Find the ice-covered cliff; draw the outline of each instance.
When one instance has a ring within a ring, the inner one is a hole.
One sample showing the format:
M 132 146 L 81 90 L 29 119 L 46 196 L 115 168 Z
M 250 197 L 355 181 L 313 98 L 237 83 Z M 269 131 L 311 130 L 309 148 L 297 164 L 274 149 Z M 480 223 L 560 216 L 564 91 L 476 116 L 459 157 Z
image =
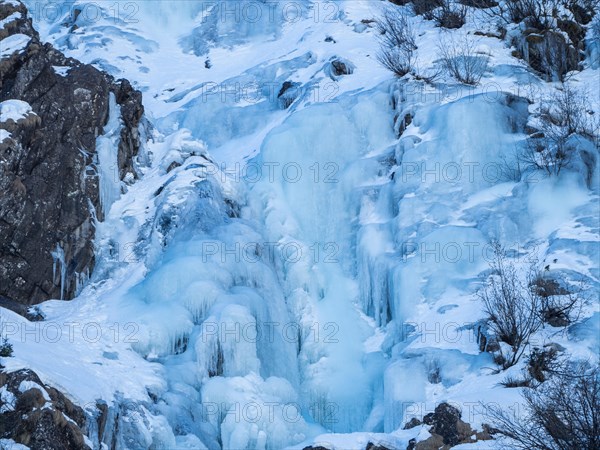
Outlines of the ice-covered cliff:
M 106 214 L 96 222 L 95 271 L 74 301 L 48 301 L 38 307 L 45 320 L 33 323 L 3 308 L 0 319 L 15 356 L 1 360 L 8 370 L 29 367 L 47 384 L 60 389 L 88 413 L 88 444 L 95 448 L 298 449 L 311 445 L 332 449 L 408 448 L 438 432 L 420 422 L 443 401 L 456 406 L 473 429 L 450 442 L 462 448 L 494 448 L 488 440 L 486 405 L 521 408 L 520 389 L 501 386 L 508 374 L 517 378 L 526 361 L 500 372 L 492 348 L 486 347 L 483 305 L 475 294 L 488 273 L 494 241 L 500 241 L 519 268 L 535 260 L 547 275 L 583 285 L 591 295 L 581 306 L 577 320 L 565 327 L 546 325 L 531 338 L 530 348 L 551 344 L 573 358 L 595 360 L 599 349 L 598 258 L 598 149 L 592 137 L 581 136 L 573 163 L 556 176 L 521 166 L 517 156 L 541 131 L 539 111 L 562 85 L 534 72 L 495 31 L 496 25 L 483 10 L 471 6 L 465 26 L 451 31 L 411 13 L 420 69 L 439 68 L 439 43 L 467 35 L 476 42 L 475 58 L 485 58 L 486 69 L 478 85 L 464 85 L 443 74 L 432 84 L 411 75 L 398 80 L 379 64 L 376 20 L 387 3 L 357 0 L 333 2 L 151 2 L 103 4 L 26 2 L 42 37 L 70 56 L 128 80 L 141 91 L 148 121 L 139 158 L 139 179 L 123 183 L 122 192 L 101 188 Z M 598 66 L 594 64 L 594 43 L 589 43 L 581 71 L 573 72 L 567 86 L 586 92 L 590 111 L 598 111 Z M 119 126 L 110 119 L 98 140 L 99 169 L 106 182 L 114 161 Z

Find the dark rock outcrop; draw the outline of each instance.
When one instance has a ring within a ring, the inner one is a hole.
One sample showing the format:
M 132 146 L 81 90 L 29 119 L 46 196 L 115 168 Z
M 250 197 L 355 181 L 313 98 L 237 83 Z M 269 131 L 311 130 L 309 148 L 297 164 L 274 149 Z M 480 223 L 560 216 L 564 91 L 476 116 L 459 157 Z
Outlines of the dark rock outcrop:
M 576 47 L 567 41 L 562 33 L 554 30 L 547 30 L 541 31 L 534 29 L 527 29 L 523 33 L 514 43 L 519 50 L 518 56 L 520 56 L 535 70 L 546 77 L 548 81 L 557 80 L 563 81 L 564 75 L 573 70 L 578 70 L 581 58 L 581 53 Z
M 418 442 L 414 439 L 409 442 L 408 450 L 447 450 L 458 444 L 475 442 L 492 439 L 487 429 L 482 432 L 475 432 L 468 423 L 464 422 L 461 418 L 461 413 L 459 409 L 447 403 L 441 403 L 435 407 L 434 413 L 430 413 L 425 416 L 422 423 L 429 426 L 429 432 L 431 435 L 428 439 Z M 419 425 L 418 420 L 407 423 L 405 430 Z
M 301 84 L 299 83 L 289 81 L 285 81 L 282 86 L 277 97 L 283 110 L 289 108 L 299 95 L 300 91 Z
M 341 60 L 335 60 L 331 62 L 333 70 L 334 75 L 338 76 L 352 74 L 353 72 L 353 67 L 349 65 L 345 62 Z
M 84 411 L 79 407 L 75 405 L 59 391 L 43 384 L 35 373 L 29 370 L 21 370 L 10 373 L 0 373 L 0 432 L 0 438 L 11 439 L 16 442 L 27 446 L 32 450 L 90 449 L 85 443 L 84 434 L 86 419 Z
M 0 39 L 20 33 L 31 38 L 24 50 L 17 50 L 0 61 L 0 102 L 14 99 L 29 103 L 33 112 L 21 119 L 0 121 L 0 127 L 11 134 L 0 142 L 0 258 L 0 294 L 21 304 L 32 305 L 51 298 L 73 298 L 78 284 L 94 266 L 93 244 L 95 215 L 102 220 L 99 196 L 99 181 L 96 171 L 96 137 L 102 134 L 108 118 L 110 93 L 114 95 L 120 107 L 122 125 L 117 158 L 120 177 L 133 170 L 133 159 L 140 145 L 138 127 L 143 111 L 140 92 L 133 89 L 127 80 L 116 81 L 110 76 L 91 66 L 66 57 L 50 45 L 41 43 L 23 4 L 2 2 L 0 6 L 0 21 L 16 12 L 21 17 L 6 24 L 0 32 Z
M 459 423 L 461 416 L 460 410 L 446 403 L 442 403 L 436 407 L 434 413 L 429 413 L 423 418 L 423 422 L 427 425 L 431 425 L 430 432 L 442 437 L 444 444 L 455 445 L 460 442 L 459 435 Z
M 330 76 L 329 77 L 335 80 L 342 76 L 354 74 L 355 66 L 351 62 L 345 59 L 341 58 L 333 58 L 326 69 L 326 73 Z
M 422 424 L 422 423 L 418 418 L 414 417 L 407 422 L 403 428 L 405 430 L 411 429 Z
M 36 306 L 31 307 L 17 302 L 11 299 L 4 297 L 0 295 L 0 307 L 5 308 L 17 313 L 26 318 L 30 321 L 38 321 L 43 320 L 43 316 Z
M 375 444 L 371 442 L 370 441 L 367 445 L 365 450 L 395 450 L 380 444 Z

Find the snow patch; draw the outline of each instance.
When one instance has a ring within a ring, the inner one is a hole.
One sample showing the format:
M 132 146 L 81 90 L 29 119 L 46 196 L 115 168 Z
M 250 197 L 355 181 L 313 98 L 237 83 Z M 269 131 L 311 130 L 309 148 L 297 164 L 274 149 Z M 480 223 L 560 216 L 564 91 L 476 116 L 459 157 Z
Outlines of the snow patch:
M 0 41 L 0 58 L 5 58 L 10 57 L 13 53 L 18 52 L 22 52 L 27 46 L 31 39 L 31 37 L 23 34 L 14 34 L 5 38 Z
M 11 137 L 11 133 L 6 130 L 2 129 L 0 129 L 0 142 L 4 141 L 4 140 L 9 138 Z
M 59 75 L 63 77 L 67 77 L 69 70 L 72 68 L 69 66 L 52 66 L 54 71 Z
M 0 388 L 0 402 L 4 403 L 0 408 L 0 414 L 11 411 L 13 411 L 16 403 L 16 397 L 8 389 L 6 385 Z
M 15 442 L 14 440 L 10 439 L 0 439 L 0 448 L 3 450 L 30 450 L 30 447 Z
M 31 389 L 38 389 L 42 394 L 44 398 L 47 402 L 51 402 L 51 399 L 49 395 L 45 389 L 37 383 L 29 380 L 23 380 L 20 384 L 18 388 L 18 390 L 22 393 L 24 393 Z
M 20 12 L 14 12 L 5 18 L 1 20 L 0 21 L 0 29 L 4 29 L 6 25 L 16 20 L 21 18 L 22 16 Z
M 0 102 L 0 122 L 6 122 L 10 120 L 16 122 L 21 119 L 26 118 L 30 114 L 35 114 L 32 110 L 31 104 L 21 100 L 11 99 Z

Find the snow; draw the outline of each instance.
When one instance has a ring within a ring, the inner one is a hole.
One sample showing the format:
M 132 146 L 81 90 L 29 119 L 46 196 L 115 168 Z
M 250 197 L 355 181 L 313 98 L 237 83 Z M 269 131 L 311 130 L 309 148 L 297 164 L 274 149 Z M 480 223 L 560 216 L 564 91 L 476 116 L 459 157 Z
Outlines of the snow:
M 0 448 L 7 450 L 29 450 L 29 447 L 25 446 L 25 445 L 17 443 L 15 441 L 11 439 L 0 439 Z
M 63 77 L 67 76 L 68 73 L 71 68 L 72 67 L 66 66 L 52 66 L 54 71 L 59 75 Z
M 481 35 L 476 46 L 491 56 L 481 85 L 468 87 L 444 78 L 433 87 L 416 80 L 395 81 L 376 61 L 375 30 L 361 20 L 376 17 L 381 6 L 365 0 L 330 3 L 301 3 L 299 20 L 236 22 L 235 13 L 221 17 L 225 8 L 241 13 L 244 2 L 221 2 L 209 10 L 191 2 L 142 2 L 132 21 L 78 18 L 75 33 L 62 26 L 63 18 L 34 22 L 44 37 L 68 55 L 129 79 L 143 94 L 149 127 L 140 130 L 146 141 L 136 161 L 139 179 L 132 183 L 118 180 L 116 154 L 121 125 L 119 108 L 111 94 L 108 122 L 97 142 L 103 221 L 96 224 L 96 269 L 73 302 L 48 301 L 40 306 L 47 319 L 36 324 L 2 309 L 2 331 L 14 345 L 14 357 L 2 360 L 10 371 L 29 366 L 49 385 L 57 387 L 90 411 L 99 397 L 112 406 L 133 405 L 119 439 L 133 438 L 139 447 L 297 449 L 314 443 L 333 449 L 364 449 L 369 442 L 405 449 L 411 438 L 427 439 L 425 427 L 401 429 L 412 416 L 421 419 L 443 400 L 459 406 L 465 420 L 478 429 L 489 420 L 479 403 L 513 406 L 520 401 L 519 390 L 500 386 L 507 373 L 493 374 L 491 354 L 479 352 L 475 328 L 484 315 L 474 294 L 488 268 L 490 241 L 497 238 L 513 250 L 517 264 L 532 257 L 598 287 L 598 175 L 589 189 L 577 171 L 567 171 L 555 180 L 533 172 L 518 180 L 500 171 L 526 138 L 522 128 L 541 98 L 556 89 L 530 73 L 501 40 Z M 546 328 L 535 339 L 560 343 L 573 357 L 594 358 L 600 345 L 598 304 L 593 302 L 582 311 L 582 320 L 561 336 Z M 424 69 L 435 64 L 438 43 L 445 32 L 418 16 L 411 19 L 417 31 L 420 63 Z M 576 86 L 594 86 L 599 69 L 587 68 L 569 80 Z M 331 80 L 330 62 L 335 58 L 349 63 L 354 73 Z M 486 29 L 486 20 L 477 13 L 460 33 Z M 399 138 L 393 120 L 409 112 L 413 121 Z M 276 96 L 286 80 L 295 83 L 287 106 Z M 252 2 L 280 17 L 283 6 Z M 21 117 L 31 110 L 12 104 L 13 117 Z M 56 276 L 64 264 L 58 246 L 55 252 Z M 456 448 L 493 448 L 493 443 L 481 442 Z M 599 108 L 600 100 L 591 94 L 592 107 Z
M 26 117 L 30 114 L 34 114 L 31 107 L 27 102 L 21 100 L 11 99 L 0 102 L 0 122 L 7 122 L 10 120 L 16 122 L 21 119 Z
M 578 207 L 584 205 L 591 200 L 589 190 L 579 182 L 577 175 L 571 174 L 558 180 L 546 179 L 539 182 L 533 187 L 529 196 L 529 208 L 530 214 L 535 223 L 534 233 L 539 237 L 545 237 L 560 228 L 562 224 L 568 223 L 574 219 L 572 212 Z
M 8 24 L 22 17 L 20 12 L 14 12 L 5 18 L 1 20 L 0 21 L 0 29 L 1 29 L 5 28 Z
M 31 389 L 36 389 L 40 391 L 47 402 L 50 402 L 51 400 L 46 390 L 41 386 L 37 383 L 27 380 L 23 380 L 20 384 L 18 388 L 18 390 L 22 393 L 24 393 Z
M 5 385 L 0 388 L 0 400 L 4 404 L 0 408 L 0 414 L 8 411 L 13 411 L 16 403 L 16 398 L 8 389 L 6 385 Z
M 11 137 L 11 133 L 3 129 L 0 129 L 0 142 L 5 141 L 3 140 L 7 139 Z
M 0 58 L 8 58 L 16 52 L 22 52 L 26 47 L 31 39 L 29 36 L 22 34 L 16 33 L 18 34 L 13 34 L 1 40 L 0 41 Z
M 419 427 L 409 430 L 399 430 L 394 433 L 389 434 L 379 433 L 369 433 L 359 432 L 344 434 L 325 433 L 318 436 L 311 441 L 311 445 L 316 446 L 321 446 L 331 450 L 364 450 L 369 443 L 383 446 L 387 448 L 407 448 L 409 440 L 418 436 L 419 440 L 428 438 L 428 433 Z M 287 447 L 290 450 L 299 450 L 303 448 L 303 445 Z

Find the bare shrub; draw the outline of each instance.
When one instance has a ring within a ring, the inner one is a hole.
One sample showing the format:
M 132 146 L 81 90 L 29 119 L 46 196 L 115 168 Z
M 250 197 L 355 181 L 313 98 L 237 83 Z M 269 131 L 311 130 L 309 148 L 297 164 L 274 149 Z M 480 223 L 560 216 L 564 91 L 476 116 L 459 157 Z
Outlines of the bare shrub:
M 517 363 L 525 351 L 531 336 L 543 325 L 540 318 L 541 298 L 534 289 L 530 288 L 533 275 L 531 269 L 525 277 L 519 275 L 518 270 L 512 262 L 508 260 L 502 247 L 497 242 L 494 246 L 494 257 L 490 264 L 491 274 L 488 278 L 485 285 L 478 291 L 478 295 L 483 303 L 484 310 L 487 315 L 489 329 L 501 343 L 499 351 L 496 357 L 496 362 L 504 369 L 511 367 Z
M 461 4 L 472 7 L 484 9 L 490 8 L 498 6 L 498 2 L 494 0 L 459 0 Z
M 494 17 L 499 17 L 504 21 L 508 23 L 524 23 L 529 27 L 542 31 L 551 29 L 553 24 L 553 18 L 558 15 L 560 0 L 506 0 L 499 3 L 498 7 L 488 13 Z
M 571 139 L 578 136 L 593 141 L 598 141 L 598 133 L 600 126 L 598 119 L 594 115 L 584 94 L 566 86 L 563 90 L 558 92 L 548 101 L 541 105 L 538 115 L 539 125 L 541 133 L 540 137 L 529 139 L 519 160 L 526 168 L 543 170 L 547 175 L 559 175 L 563 169 L 570 164 L 577 149 L 577 139 Z
M 584 286 L 574 287 L 567 287 L 565 282 L 550 275 L 540 272 L 535 277 L 532 281 L 532 287 L 541 298 L 541 311 L 542 320 L 552 326 L 557 327 L 564 327 L 569 325 L 576 321 L 578 317 L 584 302 Z
M 533 348 L 527 359 L 527 372 L 530 377 L 539 382 L 543 382 L 547 380 L 548 374 L 554 374 L 559 372 L 563 367 L 563 363 L 560 358 L 556 346 L 549 345 L 542 348 Z
M 412 71 L 416 58 L 415 51 L 417 50 L 415 33 L 406 14 L 400 10 L 395 8 L 387 8 L 377 23 L 377 28 L 379 32 L 380 46 L 380 50 L 377 56 L 379 62 L 385 67 L 398 76 L 401 77 Z
M 524 25 L 520 28 L 520 32 L 512 33 L 511 45 L 516 46 L 517 56 L 523 59 L 535 70 L 544 76 L 547 81 L 564 81 L 571 71 L 581 70 L 582 48 L 581 42 L 585 36 L 585 27 L 581 25 L 591 21 L 598 6 L 598 0 L 503 0 L 497 7 L 485 9 L 485 13 L 493 20 L 499 19 L 506 24 L 514 23 Z
M 513 376 L 508 375 L 499 383 L 504 387 L 509 388 L 528 387 L 531 385 L 531 381 L 529 379 L 525 378 L 520 378 Z
M 432 19 L 436 22 L 437 26 L 449 29 L 456 29 L 460 28 L 465 24 L 467 12 L 467 7 L 464 5 L 454 3 L 449 0 L 443 0 L 440 6 L 430 12 Z
M 520 159 L 523 164 L 527 167 L 542 170 L 549 176 L 553 175 L 558 176 L 563 169 L 570 164 L 572 153 L 566 148 L 566 139 L 563 139 L 559 136 L 549 137 L 545 134 L 543 138 L 532 139 L 528 140 Z
M 523 177 L 525 170 L 523 166 L 521 155 L 518 149 L 515 148 L 511 155 L 502 154 L 500 157 L 499 167 L 500 169 L 500 175 L 503 181 L 508 181 L 519 182 Z
M 598 8 L 599 4 L 598 0 L 563 0 L 563 4 L 571 13 L 575 21 L 581 24 L 586 25 L 591 22 L 596 13 L 596 9 Z
M 436 65 L 429 65 L 424 67 L 415 62 L 415 64 L 412 73 L 415 79 L 423 81 L 430 84 L 435 82 L 443 73 L 444 69 Z
M 585 92 L 578 91 L 567 85 L 565 85 L 563 89 L 556 92 L 549 103 L 542 111 L 543 120 L 563 128 L 569 134 L 577 133 L 589 137 L 593 137 L 597 135 L 599 128 L 598 121 L 594 119 L 592 111 Z
M 444 2 L 444 0 L 413 0 L 413 10 L 416 15 L 423 15 L 425 19 L 431 20 L 434 18 L 431 14 L 433 10 L 441 6 Z
M 471 85 L 477 85 L 488 68 L 488 56 L 480 54 L 476 50 L 476 42 L 466 34 L 463 37 L 458 39 L 453 36 L 448 36 L 441 40 L 438 46 L 439 57 L 443 66 L 448 72 L 452 76 L 460 82 Z
M 532 449 L 549 450 L 595 450 L 600 448 L 600 369 L 582 364 L 572 366 L 570 370 L 556 373 L 545 382 L 533 388 L 524 389 L 523 395 L 525 402 L 525 414 L 517 415 L 502 410 L 496 407 L 491 407 L 486 410 L 498 435 L 508 438 L 503 448 L 528 450 Z

